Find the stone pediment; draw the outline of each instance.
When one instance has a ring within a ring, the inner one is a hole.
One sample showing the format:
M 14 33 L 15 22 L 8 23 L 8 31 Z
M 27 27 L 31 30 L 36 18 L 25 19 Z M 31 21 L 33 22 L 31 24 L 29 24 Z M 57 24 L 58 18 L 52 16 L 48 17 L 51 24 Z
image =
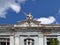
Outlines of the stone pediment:
M 27 21 L 22 21 L 17 23 L 17 24 L 14 25 L 14 27 L 38 27 L 40 22 L 39 22 L 35 20 L 25 20 Z

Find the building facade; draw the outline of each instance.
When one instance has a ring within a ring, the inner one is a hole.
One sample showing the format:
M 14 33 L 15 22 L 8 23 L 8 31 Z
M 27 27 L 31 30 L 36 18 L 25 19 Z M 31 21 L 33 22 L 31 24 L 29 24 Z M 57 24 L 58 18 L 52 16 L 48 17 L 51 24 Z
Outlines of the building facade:
M 0 45 L 50 45 L 50 40 L 49 42 L 50 39 L 54 40 L 58 40 L 60 43 L 60 25 L 56 24 L 40 24 L 40 22 L 32 19 L 34 18 L 30 15 L 27 15 L 26 18 L 26 20 L 22 21 L 20 21 L 16 24 L 0 24 Z

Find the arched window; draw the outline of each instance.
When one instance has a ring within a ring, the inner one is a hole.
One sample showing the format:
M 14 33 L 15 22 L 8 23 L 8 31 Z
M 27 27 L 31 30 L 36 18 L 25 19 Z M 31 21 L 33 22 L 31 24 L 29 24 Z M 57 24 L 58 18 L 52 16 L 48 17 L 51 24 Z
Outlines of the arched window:
M 24 41 L 24 45 L 34 45 L 34 39 L 28 38 L 27 37 Z

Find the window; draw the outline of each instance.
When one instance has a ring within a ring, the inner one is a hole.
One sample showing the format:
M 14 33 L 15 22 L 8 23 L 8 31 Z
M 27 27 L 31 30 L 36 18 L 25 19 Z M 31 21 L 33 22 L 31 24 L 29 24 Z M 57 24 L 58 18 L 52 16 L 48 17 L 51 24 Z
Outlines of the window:
M 28 38 L 24 40 L 24 44 L 27 45 L 34 45 L 34 39 Z
M 48 38 L 47 41 L 47 45 L 57 45 L 58 43 L 58 42 L 57 38 Z
M 48 35 L 47 38 L 47 45 L 57 45 L 58 43 L 57 36 L 55 35 Z
M 0 45 L 10 45 L 9 42 L 10 44 L 10 39 L 8 38 L 0 38 Z

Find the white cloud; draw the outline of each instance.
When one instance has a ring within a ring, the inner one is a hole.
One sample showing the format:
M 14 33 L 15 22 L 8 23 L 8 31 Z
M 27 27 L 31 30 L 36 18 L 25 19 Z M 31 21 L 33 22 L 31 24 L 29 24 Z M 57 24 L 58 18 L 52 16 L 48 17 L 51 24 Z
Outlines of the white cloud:
M 2 18 L 6 18 L 6 16 L 4 16 L 8 13 L 6 12 L 0 12 L 0 17 Z
M 12 9 L 17 13 L 19 13 L 21 9 L 21 7 L 17 4 L 10 4 L 11 9 Z
M 27 0 L 17 0 L 19 2 L 17 3 L 15 2 L 16 0 L 4 0 L 0 0 L 0 16 L 1 18 L 5 18 L 6 16 L 6 12 L 7 14 L 6 10 L 10 8 L 17 13 L 19 13 L 21 9 L 21 6 L 18 4 L 21 3 L 22 3 L 26 1 Z
M 52 16 L 47 17 L 49 18 L 42 17 L 34 20 L 41 21 L 41 24 L 51 24 L 55 22 L 57 20 Z

